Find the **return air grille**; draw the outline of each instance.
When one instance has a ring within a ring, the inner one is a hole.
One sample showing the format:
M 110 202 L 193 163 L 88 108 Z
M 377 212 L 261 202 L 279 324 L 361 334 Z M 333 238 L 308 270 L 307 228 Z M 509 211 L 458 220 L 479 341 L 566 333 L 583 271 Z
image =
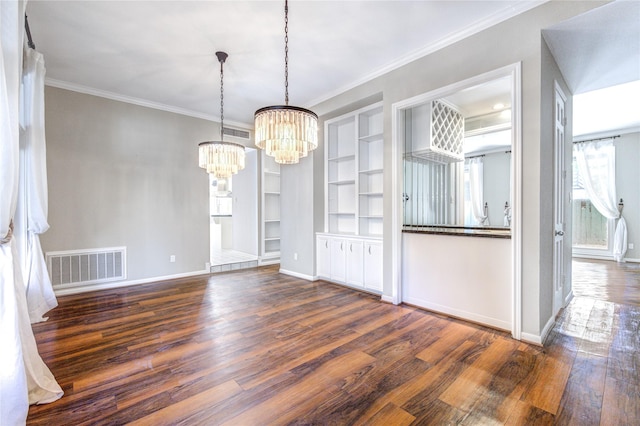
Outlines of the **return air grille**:
M 250 137 L 250 132 L 245 130 L 236 129 L 232 128 L 224 127 L 223 129 L 223 133 L 224 135 L 228 135 L 230 136 L 248 140 Z
M 126 247 L 107 248 L 51 252 L 46 253 L 46 260 L 53 288 L 60 288 L 75 287 L 80 285 L 95 284 L 126 279 Z

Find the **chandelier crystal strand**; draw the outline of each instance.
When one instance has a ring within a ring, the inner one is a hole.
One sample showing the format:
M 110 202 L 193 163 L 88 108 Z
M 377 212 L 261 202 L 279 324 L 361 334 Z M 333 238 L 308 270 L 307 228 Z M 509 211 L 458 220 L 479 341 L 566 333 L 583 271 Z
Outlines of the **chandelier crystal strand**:
M 255 143 L 258 148 L 264 149 L 266 154 L 273 157 L 278 164 L 293 164 L 298 163 L 300 158 L 306 157 L 308 153 L 317 147 L 317 115 L 311 111 L 300 107 L 289 106 L 288 81 L 288 1 L 285 0 L 285 105 L 280 105 L 265 107 L 255 111 Z
M 223 65 L 228 55 L 224 52 L 216 52 L 220 65 L 220 108 L 221 113 L 220 136 L 220 141 L 207 141 L 199 144 L 199 166 L 219 179 L 226 179 L 231 177 L 232 175 L 245 168 L 245 149 L 242 145 L 235 143 L 223 141 L 224 131 L 224 100 L 223 77 Z

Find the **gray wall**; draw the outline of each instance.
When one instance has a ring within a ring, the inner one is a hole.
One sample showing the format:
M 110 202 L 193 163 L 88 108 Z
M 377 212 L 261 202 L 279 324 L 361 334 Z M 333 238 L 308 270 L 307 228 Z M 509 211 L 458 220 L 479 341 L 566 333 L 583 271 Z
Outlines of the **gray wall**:
M 394 201 L 390 196 L 392 192 L 391 165 L 392 158 L 391 108 L 394 103 L 513 63 L 522 62 L 522 146 L 523 168 L 522 172 L 523 262 L 522 266 L 523 288 L 523 332 L 538 336 L 549 318 L 545 313 L 551 309 L 550 286 L 551 257 L 546 255 L 552 248 L 549 239 L 541 237 L 542 228 L 548 227 L 551 208 L 547 179 L 553 169 L 546 153 L 549 140 L 542 141 L 541 126 L 542 112 L 552 108 L 553 103 L 547 103 L 546 94 L 543 102 L 541 82 L 542 66 L 542 29 L 587 11 L 607 2 L 573 1 L 569 2 L 549 2 L 527 12 L 408 64 L 313 107 L 320 116 L 322 125 L 325 120 L 336 115 L 336 111 L 347 112 L 364 100 L 382 94 L 384 101 L 385 150 L 384 294 L 391 295 L 391 258 L 392 210 Z M 324 198 L 317 194 L 314 198 L 314 230 L 322 230 L 324 222 L 324 205 Z M 303 166 L 313 170 L 304 176 L 324 179 L 320 152 L 316 150 L 314 163 Z M 313 233 L 300 234 L 296 244 L 314 247 Z M 302 207 L 288 204 L 297 198 L 295 194 L 288 194 L 283 201 L 283 210 Z M 319 192 L 322 184 L 314 181 L 313 188 Z
M 207 121 L 46 86 L 46 125 L 50 228 L 41 238 L 44 252 L 122 246 L 127 246 L 128 280 L 165 276 L 203 270 L 209 259 L 209 216 L 208 175 L 197 164 L 197 144 L 219 133 L 215 124 Z M 176 256 L 175 264 L 169 262 L 170 254 Z
M 623 198 L 624 202 L 624 206 L 623 215 L 627 224 L 628 236 L 628 242 L 634 244 L 634 249 L 627 251 L 625 257 L 629 259 L 634 259 L 640 262 L 640 145 L 640 132 L 621 134 L 621 137 L 614 140 L 614 144 L 616 148 L 616 190 L 619 198 Z
M 281 243 L 280 264 L 281 270 L 309 278 L 314 275 L 315 255 L 314 222 L 314 216 L 316 201 L 314 194 L 314 165 L 319 155 L 318 151 L 313 151 L 306 157 L 300 160 L 298 164 L 280 166 L 280 198 L 281 202 L 280 217 L 280 239 Z M 297 260 L 293 258 L 297 254 Z
M 564 203 L 565 207 L 564 222 L 564 229 L 567 234 L 572 226 L 571 204 L 572 164 L 572 123 L 573 109 L 572 102 L 573 98 L 555 60 L 541 35 L 542 74 L 541 83 L 541 124 L 540 154 L 541 164 L 547 165 L 546 172 L 541 173 L 540 210 L 540 274 L 541 278 L 539 294 L 540 302 L 540 328 L 544 327 L 553 315 L 553 302 L 554 290 L 553 286 L 554 238 L 555 229 L 554 206 L 554 174 L 555 96 L 557 84 L 567 98 L 565 105 L 565 114 L 567 118 L 564 146 L 565 194 Z M 572 269 L 571 238 L 564 238 L 564 269 L 563 296 L 565 300 L 571 290 L 571 283 L 569 279 Z
M 233 203 L 232 228 L 232 249 L 258 256 L 258 213 L 259 209 L 258 196 L 258 152 L 254 149 L 246 149 L 246 162 L 245 169 L 232 177 Z

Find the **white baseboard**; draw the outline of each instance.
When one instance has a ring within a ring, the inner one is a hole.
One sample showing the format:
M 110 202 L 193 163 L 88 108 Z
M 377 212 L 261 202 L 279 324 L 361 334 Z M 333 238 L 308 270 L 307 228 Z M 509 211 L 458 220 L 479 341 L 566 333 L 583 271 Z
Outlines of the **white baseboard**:
M 542 342 L 543 340 L 540 336 L 528 333 L 522 332 L 521 335 L 521 341 L 522 341 L 540 346 L 542 346 Z
M 392 296 L 382 295 L 381 296 L 381 301 L 386 303 L 395 304 L 397 305 L 394 301 Z
M 603 260 L 615 262 L 615 260 L 613 256 L 607 255 L 602 255 L 580 254 L 573 254 L 572 257 L 577 258 L 588 259 L 599 260 Z M 625 262 L 636 263 L 640 263 L 640 258 L 624 258 L 623 261 Z
M 567 296 L 565 298 L 564 303 L 564 307 L 568 306 L 568 305 L 571 301 L 573 298 L 573 291 L 571 290 Z
M 196 271 L 178 274 L 163 276 L 159 276 L 135 280 L 131 280 L 98 284 L 81 285 L 77 287 L 58 289 L 54 289 L 55 296 L 60 296 L 83 293 L 93 291 L 109 289 L 149 283 L 194 276 L 211 274 L 208 270 L 203 270 L 201 271 Z
M 318 279 L 313 276 L 304 274 L 302 274 L 297 272 L 285 270 L 281 268 L 280 270 L 279 268 L 279 273 L 280 273 L 298 278 L 300 278 L 309 281 L 314 281 Z
M 458 318 L 504 330 L 511 330 L 511 323 L 497 318 L 490 317 L 480 314 L 469 312 L 452 307 L 433 303 L 428 301 L 417 298 L 405 298 L 403 302 L 437 312 L 438 312 Z

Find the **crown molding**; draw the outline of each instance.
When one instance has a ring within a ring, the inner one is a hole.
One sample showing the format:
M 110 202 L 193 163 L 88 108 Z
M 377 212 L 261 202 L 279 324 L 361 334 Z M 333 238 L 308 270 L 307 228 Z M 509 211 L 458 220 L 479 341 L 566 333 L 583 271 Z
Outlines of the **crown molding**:
M 519 2 L 507 10 L 498 12 L 468 27 L 449 36 L 414 51 L 362 77 L 347 85 L 343 86 L 309 102 L 306 107 L 310 108 L 383 75 L 462 40 L 543 4 L 551 0 L 538 0 Z
M 45 78 L 45 85 L 53 87 L 90 95 L 117 101 L 177 114 L 219 123 L 221 118 L 218 116 L 206 114 L 196 111 L 155 102 L 143 99 L 120 94 L 90 87 L 55 79 Z M 225 127 L 230 126 L 246 130 L 252 130 L 254 125 L 245 123 L 225 120 Z

